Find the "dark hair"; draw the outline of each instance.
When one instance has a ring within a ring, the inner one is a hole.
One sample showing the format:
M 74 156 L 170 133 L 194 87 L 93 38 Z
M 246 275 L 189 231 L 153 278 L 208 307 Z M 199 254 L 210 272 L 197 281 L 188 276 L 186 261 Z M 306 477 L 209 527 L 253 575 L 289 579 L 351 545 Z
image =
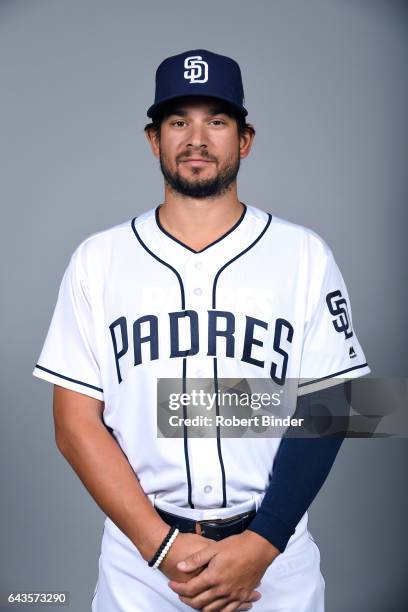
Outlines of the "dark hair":
M 235 119 L 237 126 L 239 136 L 241 136 L 249 130 L 255 132 L 255 130 L 252 125 L 247 124 L 245 116 L 227 102 L 217 100 L 217 106 L 220 105 L 220 111 Z M 170 115 L 173 111 L 175 103 L 169 103 L 163 105 L 161 109 L 154 115 L 151 122 L 145 125 L 144 130 L 146 132 L 153 130 L 159 138 L 160 136 L 161 124 L 164 119 Z

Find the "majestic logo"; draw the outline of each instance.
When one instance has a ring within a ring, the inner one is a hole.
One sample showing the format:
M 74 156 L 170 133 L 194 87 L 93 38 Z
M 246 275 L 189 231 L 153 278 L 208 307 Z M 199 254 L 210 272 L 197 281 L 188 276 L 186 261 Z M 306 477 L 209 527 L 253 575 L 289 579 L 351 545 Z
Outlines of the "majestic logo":
M 190 56 L 185 58 L 184 65 L 185 70 L 184 73 L 184 78 L 191 83 L 204 83 L 208 81 L 208 63 L 202 59 L 202 56 Z
M 351 319 L 348 310 L 347 303 L 340 290 L 336 290 L 327 294 L 326 301 L 330 313 L 335 317 L 332 322 L 334 327 L 337 332 L 345 334 L 345 338 L 347 339 L 353 336 L 353 331 L 351 325 Z

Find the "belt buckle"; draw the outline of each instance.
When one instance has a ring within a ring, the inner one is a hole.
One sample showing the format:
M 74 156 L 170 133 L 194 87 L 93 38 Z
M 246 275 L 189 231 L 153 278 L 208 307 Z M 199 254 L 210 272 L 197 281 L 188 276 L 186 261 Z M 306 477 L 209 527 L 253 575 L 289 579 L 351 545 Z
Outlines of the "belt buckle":
M 208 524 L 215 526 L 221 526 L 226 523 L 239 518 L 245 518 L 249 513 L 248 511 L 243 513 L 222 519 L 208 519 L 204 520 L 196 521 L 195 528 L 195 533 L 202 536 L 202 532 L 201 523 Z
M 200 521 L 196 521 L 195 526 L 195 533 L 199 535 L 202 535 L 202 531 Z
M 202 524 L 211 525 L 216 527 L 217 526 L 223 522 L 225 522 L 225 520 L 221 519 L 208 519 L 204 520 L 196 521 L 195 526 L 195 533 L 199 535 L 203 534 L 202 528 Z

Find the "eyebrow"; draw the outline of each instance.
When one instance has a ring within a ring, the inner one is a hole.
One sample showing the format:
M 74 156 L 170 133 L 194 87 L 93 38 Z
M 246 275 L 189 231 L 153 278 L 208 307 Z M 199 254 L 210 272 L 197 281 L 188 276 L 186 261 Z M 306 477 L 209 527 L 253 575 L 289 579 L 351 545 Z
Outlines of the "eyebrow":
M 221 107 L 210 107 L 208 110 L 208 114 L 211 115 L 225 114 L 228 115 L 227 111 Z M 177 115 L 184 117 L 188 115 L 188 111 L 181 108 L 174 108 L 169 114 L 168 116 Z

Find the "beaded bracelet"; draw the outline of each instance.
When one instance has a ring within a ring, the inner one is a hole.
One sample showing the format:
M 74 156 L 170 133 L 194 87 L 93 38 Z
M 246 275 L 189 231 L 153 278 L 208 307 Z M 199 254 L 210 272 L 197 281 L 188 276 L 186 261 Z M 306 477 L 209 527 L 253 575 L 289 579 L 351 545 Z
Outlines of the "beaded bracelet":
M 171 547 L 179 532 L 180 531 L 176 528 L 174 532 L 171 536 L 169 540 L 156 562 L 152 567 L 154 568 L 152 569 L 158 569 Z
M 159 566 L 165 557 L 178 534 L 180 532 L 176 527 L 172 526 L 169 531 L 152 558 L 147 564 L 154 569 L 158 569 Z

